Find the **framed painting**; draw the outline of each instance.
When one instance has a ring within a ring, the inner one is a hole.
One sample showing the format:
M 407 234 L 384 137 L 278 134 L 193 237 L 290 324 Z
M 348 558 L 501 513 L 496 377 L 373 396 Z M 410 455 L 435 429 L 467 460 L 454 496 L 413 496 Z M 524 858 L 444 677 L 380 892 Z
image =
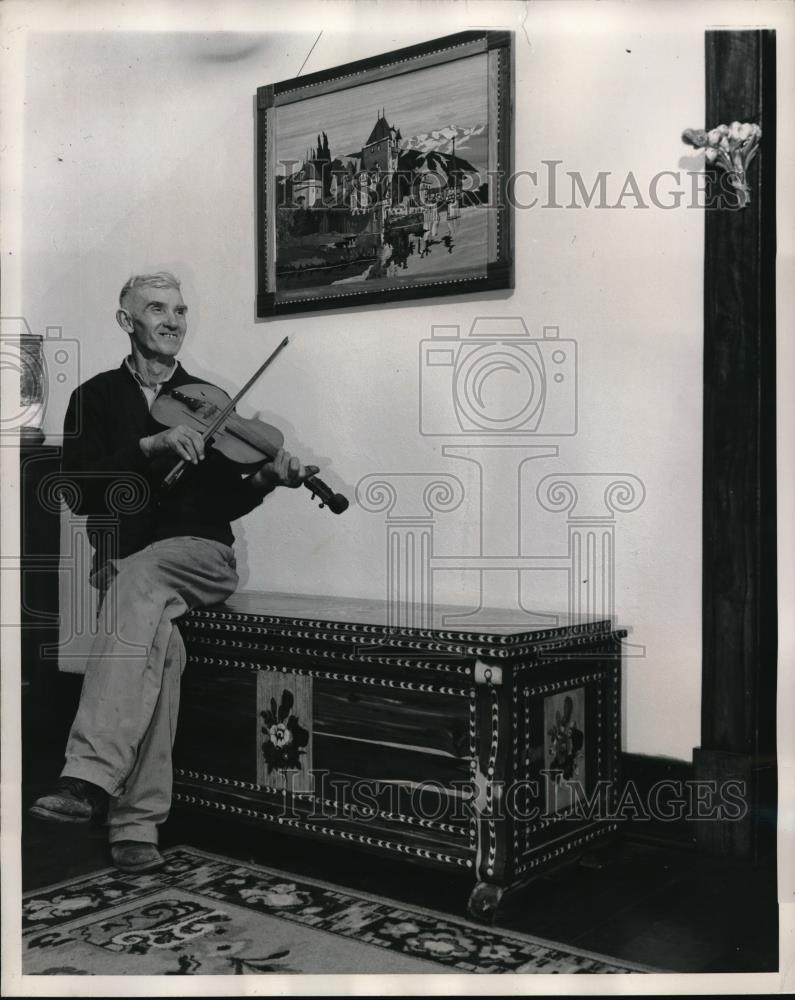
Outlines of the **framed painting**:
M 474 31 L 461 33 L 257 89 L 258 245 L 258 316 L 513 287 L 513 226 L 505 191 L 513 160 L 513 52 L 511 32 Z

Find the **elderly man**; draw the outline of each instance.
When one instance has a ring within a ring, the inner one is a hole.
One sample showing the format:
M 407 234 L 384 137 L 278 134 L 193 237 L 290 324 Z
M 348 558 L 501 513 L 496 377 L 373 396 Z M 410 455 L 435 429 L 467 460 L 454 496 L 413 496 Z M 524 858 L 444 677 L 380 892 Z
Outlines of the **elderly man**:
M 79 386 L 72 395 L 65 420 L 63 471 L 75 480 L 71 502 L 75 513 L 88 515 L 87 529 L 95 553 L 91 582 L 99 589 L 112 627 L 97 637 L 88 660 L 79 705 L 67 744 L 65 768 L 53 793 L 38 799 L 29 812 L 37 818 L 59 822 L 86 823 L 107 818 L 113 865 L 125 871 L 150 871 L 164 863 L 157 849 L 158 827 L 169 815 L 172 781 L 171 754 L 177 720 L 181 671 L 185 662 L 184 646 L 174 620 L 190 609 L 223 601 L 238 586 L 230 522 L 249 512 L 278 486 L 296 487 L 319 470 L 282 451 L 255 474 L 245 479 L 223 456 L 205 447 L 200 433 L 185 425 L 162 430 L 148 412 L 157 396 L 173 387 L 203 381 L 187 373 L 175 359 L 185 339 L 187 310 L 176 278 L 167 272 L 132 277 L 122 289 L 116 321 L 130 338 L 131 352 L 118 369 L 103 372 Z M 190 467 L 169 491 L 159 489 L 164 475 L 182 458 Z M 117 517 L 118 530 L 107 537 L 107 514 Z M 143 502 L 125 502 L 137 491 Z

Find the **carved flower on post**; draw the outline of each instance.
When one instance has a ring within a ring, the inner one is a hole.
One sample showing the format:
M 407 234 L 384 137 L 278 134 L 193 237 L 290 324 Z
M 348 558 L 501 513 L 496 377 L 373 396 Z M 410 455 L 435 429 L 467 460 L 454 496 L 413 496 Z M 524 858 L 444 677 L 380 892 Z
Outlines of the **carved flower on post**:
M 735 121 L 729 126 L 722 124 L 708 131 L 701 129 L 686 129 L 682 135 L 682 140 L 697 149 L 704 149 L 706 162 L 719 167 L 728 173 L 730 183 L 739 194 L 739 208 L 745 207 L 750 201 L 750 191 L 746 179 L 746 171 L 757 151 L 762 133 L 761 126 L 751 123 L 742 123 Z

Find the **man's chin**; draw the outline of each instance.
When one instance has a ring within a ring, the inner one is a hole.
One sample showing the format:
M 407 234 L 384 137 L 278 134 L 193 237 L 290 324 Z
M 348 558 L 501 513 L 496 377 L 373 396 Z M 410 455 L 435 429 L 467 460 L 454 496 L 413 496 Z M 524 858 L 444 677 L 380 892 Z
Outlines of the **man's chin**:
M 158 347 L 159 353 L 168 356 L 173 356 L 177 354 L 182 345 L 182 341 L 177 339 L 161 338 L 158 343 Z
M 166 348 L 153 350 L 146 356 L 152 360 L 165 364 L 170 365 L 176 361 L 176 356 L 179 350 L 179 346 Z

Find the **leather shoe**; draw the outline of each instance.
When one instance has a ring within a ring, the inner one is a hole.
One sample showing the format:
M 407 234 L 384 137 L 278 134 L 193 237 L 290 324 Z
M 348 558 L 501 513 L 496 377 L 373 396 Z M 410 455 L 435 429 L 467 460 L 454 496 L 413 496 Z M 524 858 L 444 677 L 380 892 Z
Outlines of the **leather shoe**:
M 114 866 L 122 871 L 130 873 L 138 873 L 152 871 L 164 866 L 165 860 L 154 844 L 134 841 L 119 841 L 111 845 L 111 855 Z
M 54 792 L 39 798 L 29 809 L 29 814 L 35 818 L 62 823 L 78 823 L 101 822 L 104 818 L 107 809 L 108 795 L 103 789 L 89 782 L 77 778 L 63 777 L 59 781 Z

